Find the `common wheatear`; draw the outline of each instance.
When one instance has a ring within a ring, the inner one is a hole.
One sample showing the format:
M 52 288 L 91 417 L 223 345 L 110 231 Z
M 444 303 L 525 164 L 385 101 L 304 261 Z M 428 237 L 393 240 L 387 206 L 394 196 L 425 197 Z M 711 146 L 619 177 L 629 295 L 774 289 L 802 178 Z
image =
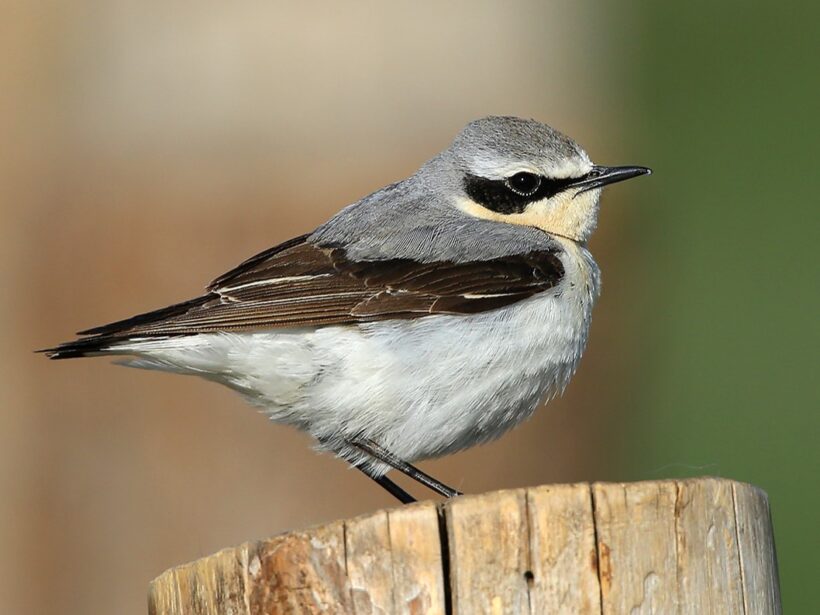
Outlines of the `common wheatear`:
M 51 359 L 125 354 L 125 365 L 202 376 L 236 389 L 274 421 L 300 428 L 315 437 L 318 448 L 337 453 L 405 503 L 414 499 L 384 475 L 393 467 L 447 497 L 459 494 L 408 463 L 447 454 L 496 438 L 528 417 L 539 404 L 564 391 L 585 348 L 593 304 L 599 292 L 599 270 L 585 244 L 596 225 L 601 187 L 651 172 L 646 167 L 597 167 L 578 144 L 543 123 L 509 117 L 490 117 L 470 123 L 450 145 L 409 178 L 386 187 L 343 209 L 318 229 L 260 253 L 213 281 L 204 295 L 185 302 L 82 332 L 82 338 L 45 351 Z

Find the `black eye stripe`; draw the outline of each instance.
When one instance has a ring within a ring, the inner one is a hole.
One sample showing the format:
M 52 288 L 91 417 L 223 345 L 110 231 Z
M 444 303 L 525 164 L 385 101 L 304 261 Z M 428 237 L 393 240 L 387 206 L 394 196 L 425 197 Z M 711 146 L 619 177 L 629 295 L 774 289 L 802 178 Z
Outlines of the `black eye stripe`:
M 582 178 L 552 179 L 540 175 L 540 183 L 535 191 L 529 194 L 521 194 L 511 189 L 508 183 L 509 179 L 499 180 L 491 180 L 470 174 L 466 174 L 464 178 L 464 187 L 467 194 L 473 201 L 493 211 L 503 214 L 522 213 L 530 203 L 554 196 Z

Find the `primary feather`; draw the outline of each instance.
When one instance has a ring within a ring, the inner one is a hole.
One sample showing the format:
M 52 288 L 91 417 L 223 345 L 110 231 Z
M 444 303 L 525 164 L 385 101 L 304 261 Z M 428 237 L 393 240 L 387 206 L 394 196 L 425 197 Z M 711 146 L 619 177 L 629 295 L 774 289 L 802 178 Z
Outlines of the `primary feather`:
M 116 351 L 122 342 L 135 338 L 179 336 L 210 332 L 272 329 L 339 324 L 358 324 L 388 319 L 405 319 L 437 314 L 473 314 L 506 306 L 553 287 L 561 280 L 563 267 L 554 247 L 519 255 L 465 263 L 441 262 L 422 263 L 409 259 L 391 259 L 375 261 L 350 261 L 342 248 L 317 246 L 304 235 L 260 254 L 214 281 L 208 288 L 207 294 L 189 301 L 85 331 L 90 337 L 67 343 L 46 351 L 53 358 L 66 358 L 94 352 Z

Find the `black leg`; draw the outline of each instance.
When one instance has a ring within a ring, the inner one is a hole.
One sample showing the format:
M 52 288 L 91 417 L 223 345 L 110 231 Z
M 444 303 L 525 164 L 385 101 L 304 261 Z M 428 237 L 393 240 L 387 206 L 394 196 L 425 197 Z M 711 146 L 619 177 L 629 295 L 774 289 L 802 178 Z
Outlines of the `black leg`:
M 371 440 L 358 439 L 351 442 L 351 444 L 371 456 L 389 465 L 393 468 L 401 472 L 439 494 L 449 498 L 462 495 L 462 493 L 446 485 L 412 465 L 402 460 Z
M 417 501 L 412 496 L 391 480 L 384 475 L 378 476 L 373 473 L 369 470 L 360 466 L 355 467 L 377 483 L 404 504 L 412 503 Z

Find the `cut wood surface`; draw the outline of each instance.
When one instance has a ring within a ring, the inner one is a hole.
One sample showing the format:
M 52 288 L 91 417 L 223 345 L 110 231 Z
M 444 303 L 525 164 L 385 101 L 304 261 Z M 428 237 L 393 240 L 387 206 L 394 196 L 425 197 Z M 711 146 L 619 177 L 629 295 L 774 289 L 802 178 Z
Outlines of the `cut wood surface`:
M 768 501 L 764 492 L 752 486 L 716 477 L 636 483 L 553 485 L 459 497 L 442 504 L 424 502 L 229 548 L 200 560 L 168 570 L 150 584 L 149 611 L 151 615 L 346 613 L 358 615 L 396 614 L 651 614 L 775 614 L 781 612 L 776 562 Z

